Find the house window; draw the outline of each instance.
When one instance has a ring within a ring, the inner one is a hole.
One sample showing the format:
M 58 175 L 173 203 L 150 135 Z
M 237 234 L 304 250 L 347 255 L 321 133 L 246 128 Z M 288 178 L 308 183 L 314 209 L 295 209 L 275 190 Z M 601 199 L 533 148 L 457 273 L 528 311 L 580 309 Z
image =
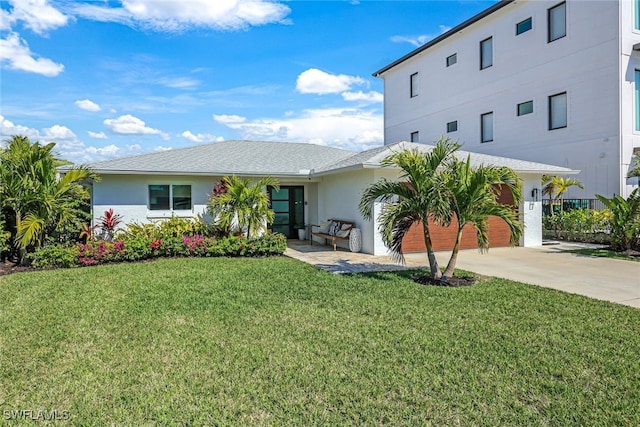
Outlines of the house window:
M 484 143 L 493 141 L 493 112 L 489 112 L 481 115 L 481 142 Z
M 447 122 L 447 133 L 456 132 L 458 129 L 458 123 L 457 121 Z
M 410 134 L 410 140 L 415 143 L 419 142 L 419 131 L 415 131 Z
M 516 24 L 516 35 L 519 35 L 532 29 L 532 18 L 530 17 Z
M 446 66 L 448 67 L 453 65 L 457 63 L 457 53 L 454 53 L 446 58 Z
M 490 37 L 480 42 L 480 69 L 484 69 L 493 66 L 493 56 L 492 37 Z
M 552 8 L 548 9 L 548 42 L 552 42 L 556 40 L 566 36 L 566 3 L 564 2 L 557 5 Z
M 640 132 L 640 70 L 635 70 L 635 130 Z
M 567 127 L 567 96 L 566 92 L 558 94 L 549 97 L 549 130 L 552 130 Z
M 410 97 L 416 97 L 418 94 L 418 73 L 412 73 L 410 77 Z
M 517 115 L 520 116 L 528 114 L 533 113 L 533 101 L 526 101 L 528 102 L 524 102 L 517 105 Z
M 191 210 L 192 206 L 191 185 L 184 185 L 154 184 L 149 186 L 149 210 Z

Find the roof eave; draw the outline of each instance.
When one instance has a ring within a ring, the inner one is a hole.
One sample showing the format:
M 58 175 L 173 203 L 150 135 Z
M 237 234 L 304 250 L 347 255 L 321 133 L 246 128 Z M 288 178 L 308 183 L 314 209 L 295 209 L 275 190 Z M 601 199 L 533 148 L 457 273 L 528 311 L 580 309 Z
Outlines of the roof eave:
M 163 171 L 131 170 L 112 170 L 114 169 L 104 170 L 98 169 L 94 171 L 100 175 L 149 175 L 190 176 L 220 176 L 231 175 L 251 177 L 259 177 L 270 176 L 278 178 L 308 178 L 311 173 L 285 173 L 261 172 L 215 171 L 198 172 L 190 171 Z
M 446 39 L 468 27 L 486 17 L 508 5 L 516 1 L 514 0 L 502 0 L 497 3 L 465 21 L 446 32 L 405 55 L 399 59 L 373 73 L 373 77 L 379 77 L 384 73 L 405 61 Z

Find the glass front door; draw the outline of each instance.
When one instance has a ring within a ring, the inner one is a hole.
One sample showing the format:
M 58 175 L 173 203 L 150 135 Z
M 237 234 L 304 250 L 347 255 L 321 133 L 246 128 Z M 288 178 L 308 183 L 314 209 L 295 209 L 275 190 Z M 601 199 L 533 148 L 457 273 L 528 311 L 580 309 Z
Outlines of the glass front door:
M 282 186 L 277 191 L 270 187 L 269 192 L 271 203 L 271 207 L 275 213 L 275 218 L 273 224 L 271 224 L 271 230 L 285 235 L 289 238 L 297 238 L 298 234 L 297 230 L 304 227 L 304 186 Z

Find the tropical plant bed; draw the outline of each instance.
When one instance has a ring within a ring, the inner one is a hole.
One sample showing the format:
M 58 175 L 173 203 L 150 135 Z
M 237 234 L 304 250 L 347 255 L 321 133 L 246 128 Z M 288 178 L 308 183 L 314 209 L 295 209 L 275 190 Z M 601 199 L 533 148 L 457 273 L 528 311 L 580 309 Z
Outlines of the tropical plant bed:
M 640 310 L 548 289 L 494 278 L 479 281 L 472 287 L 450 288 L 418 285 L 411 280 L 416 271 L 343 275 L 333 275 L 287 257 L 265 258 L 185 258 L 14 274 L 0 278 L 0 343 L 0 379 L 4 414 L 57 410 L 73 425 L 640 425 L 640 334 Z

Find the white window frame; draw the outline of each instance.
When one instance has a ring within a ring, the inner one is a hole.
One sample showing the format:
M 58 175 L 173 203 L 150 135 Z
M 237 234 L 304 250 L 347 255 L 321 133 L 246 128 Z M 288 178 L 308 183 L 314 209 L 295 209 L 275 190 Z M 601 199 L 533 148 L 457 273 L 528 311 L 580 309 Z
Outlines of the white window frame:
M 192 212 L 194 207 L 193 198 L 193 185 L 188 183 L 162 183 L 156 182 L 158 183 L 149 183 L 147 186 L 147 208 L 150 213 L 175 212 Z M 150 187 L 156 185 L 169 186 L 169 205 L 168 209 L 153 209 L 151 206 L 151 200 Z M 187 209 L 174 209 L 174 186 L 190 186 L 190 202 L 191 206 Z

